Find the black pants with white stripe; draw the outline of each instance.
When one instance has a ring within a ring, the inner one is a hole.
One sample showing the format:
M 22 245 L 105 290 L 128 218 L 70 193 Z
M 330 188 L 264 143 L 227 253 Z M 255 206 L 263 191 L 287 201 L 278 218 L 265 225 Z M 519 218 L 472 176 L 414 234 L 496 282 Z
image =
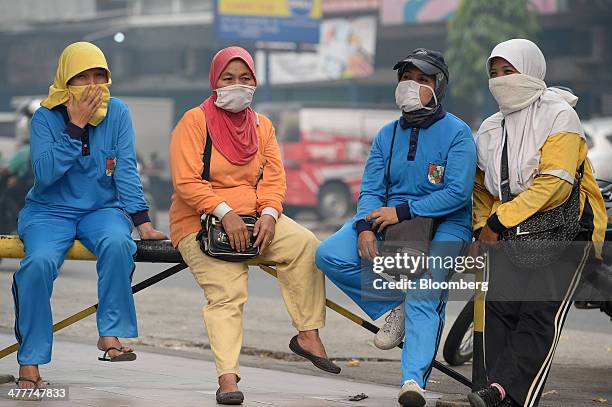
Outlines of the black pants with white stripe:
M 500 383 L 510 397 L 519 405 L 527 407 L 537 406 L 544 387 L 567 314 L 572 304 L 572 299 L 586 263 L 590 261 L 592 255 L 591 242 L 584 241 L 591 236 L 584 233 L 576 240 L 584 240 L 572 245 L 556 263 L 539 269 L 523 269 L 514 267 L 501 249 L 492 249 L 490 254 L 488 280 L 490 288 L 486 294 L 484 343 L 485 351 L 485 365 L 489 383 Z

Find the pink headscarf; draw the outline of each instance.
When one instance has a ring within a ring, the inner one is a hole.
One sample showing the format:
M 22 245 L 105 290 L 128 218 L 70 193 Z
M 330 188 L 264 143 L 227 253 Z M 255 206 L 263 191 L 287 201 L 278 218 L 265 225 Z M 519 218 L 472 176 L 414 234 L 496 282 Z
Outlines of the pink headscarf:
M 257 116 L 253 109 L 249 107 L 237 113 L 233 113 L 222 109 L 215 105 L 217 95 L 215 91 L 217 82 L 220 76 L 229 63 L 235 59 L 240 59 L 247 65 L 256 81 L 254 66 L 254 62 L 249 52 L 240 47 L 233 46 L 222 49 L 215 56 L 212 61 L 209 76 L 210 84 L 213 94 L 204 101 L 200 106 L 205 113 L 208 130 L 208 135 L 211 139 L 215 148 L 230 162 L 235 165 L 243 165 L 251 161 L 258 150 L 258 140 L 256 127 L 257 123 Z

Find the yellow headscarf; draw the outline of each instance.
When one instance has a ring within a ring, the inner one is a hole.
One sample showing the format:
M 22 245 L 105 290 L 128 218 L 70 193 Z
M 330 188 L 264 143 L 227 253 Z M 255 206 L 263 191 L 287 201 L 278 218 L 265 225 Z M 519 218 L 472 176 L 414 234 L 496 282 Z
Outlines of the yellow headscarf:
M 106 59 L 103 53 L 98 47 L 91 43 L 87 42 L 76 42 L 66 47 L 60 55 L 57 70 L 53 84 L 49 88 L 49 94 L 47 98 L 41 102 L 41 106 L 51 109 L 57 106 L 68 102 L 68 94 L 71 93 L 77 102 L 80 100 L 87 86 L 78 86 L 68 85 L 68 81 L 78 74 L 92 68 L 104 68 L 107 72 L 108 82 L 105 84 L 97 85 L 102 91 L 102 104 L 96 111 L 89 122 L 92 125 L 98 125 L 105 117 L 107 113 L 108 103 L 110 96 L 109 86 L 111 85 L 111 73 L 108 67 Z

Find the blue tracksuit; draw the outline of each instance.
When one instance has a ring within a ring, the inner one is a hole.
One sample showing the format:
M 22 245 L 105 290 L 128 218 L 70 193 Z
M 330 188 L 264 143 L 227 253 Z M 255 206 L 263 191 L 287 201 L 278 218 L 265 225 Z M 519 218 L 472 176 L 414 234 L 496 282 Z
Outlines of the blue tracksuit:
M 377 319 L 393 308 L 401 304 L 401 300 L 378 301 L 362 299 L 361 260 L 357 254 L 358 230 L 369 229 L 369 225 L 363 219 L 373 210 L 385 206 L 386 175 L 394 127 L 396 132 L 391 163 L 389 195 L 389 205 L 397 207 L 400 220 L 421 216 L 437 218 L 439 222 L 430 251 L 429 256 L 457 256 L 472 238 L 471 217 L 471 198 L 476 166 L 476 148 L 470 128 L 462 121 L 451 114 L 447 113 L 426 128 L 402 128 L 398 121 L 391 122 L 383 127 L 374 139 L 363 177 L 356 216 L 332 236 L 321 244 L 316 255 L 317 266 L 373 319 Z M 429 290 L 424 294 L 418 290 L 407 290 L 405 302 L 406 331 L 402 357 L 403 382 L 413 379 L 423 388 L 427 382 L 443 330 L 447 292 Z M 452 270 L 430 267 L 426 276 L 435 281 L 446 281 Z M 451 244 L 439 242 L 456 242 Z
M 106 118 L 96 126 L 87 125 L 84 130 L 68 122 L 67 109 L 61 105 L 53 109 L 39 108 L 31 120 L 31 158 L 35 179 L 34 185 L 27 195 L 26 204 L 19 214 L 18 232 L 24 244 L 26 254 L 13 278 L 13 293 L 15 304 L 15 334 L 19 343 L 18 362 L 22 365 L 34 365 L 50 363 L 52 343 L 52 317 L 50 301 L 54 281 L 67 251 L 76 239 L 80 239 L 85 246 L 97 256 L 98 296 L 97 324 L 100 336 L 136 337 L 138 333 L 131 284 L 136 246 L 131 238 L 132 222 L 139 224 L 148 220 L 148 208 L 137 171 L 133 129 L 127 105 L 118 99 L 110 98 Z

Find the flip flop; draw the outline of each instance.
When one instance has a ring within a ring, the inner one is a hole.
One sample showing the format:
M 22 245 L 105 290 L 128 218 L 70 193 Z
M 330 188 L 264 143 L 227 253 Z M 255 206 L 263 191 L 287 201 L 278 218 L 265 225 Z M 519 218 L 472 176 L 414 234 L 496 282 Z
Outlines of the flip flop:
M 49 384 L 49 382 L 44 381 L 39 375 L 38 378 L 36 380 L 28 379 L 30 378 L 20 377 L 13 381 L 18 385 L 20 381 L 24 381 L 32 383 L 36 385 L 37 385 L 40 383 L 44 384 L 42 385 L 48 386 Z M 37 386 L 37 388 L 42 388 L 39 386 Z
M 113 362 L 119 362 L 134 361 L 137 357 L 135 353 L 131 352 L 126 352 L 124 347 L 118 348 L 112 347 L 107 348 L 102 357 L 98 357 L 98 361 Z M 110 350 L 115 350 L 122 353 L 113 357 L 107 357 Z
M 43 399 L 40 395 L 30 394 L 28 396 L 28 392 L 24 392 L 24 395 L 21 395 L 18 391 L 18 395 L 10 398 L 21 401 L 39 401 Z M 20 377 L 15 380 L 15 384 L 19 387 L 19 382 L 29 382 L 34 384 L 36 386 L 32 390 L 40 389 L 45 387 L 38 386 L 41 381 L 44 386 L 49 383 L 44 382 L 40 376 L 36 380 L 28 379 L 30 378 Z M 31 390 L 29 389 L 22 389 L 18 387 L 19 390 Z
M 314 366 L 324 371 L 335 374 L 339 374 L 341 372 L 341 368 L 335 364 L 328 358 L 319 357 L 303 349 L 299 344 L 297 335 L 290 340 L 289 346 L 290 350 L 296 354 L 307 359 L 312 362 Z

